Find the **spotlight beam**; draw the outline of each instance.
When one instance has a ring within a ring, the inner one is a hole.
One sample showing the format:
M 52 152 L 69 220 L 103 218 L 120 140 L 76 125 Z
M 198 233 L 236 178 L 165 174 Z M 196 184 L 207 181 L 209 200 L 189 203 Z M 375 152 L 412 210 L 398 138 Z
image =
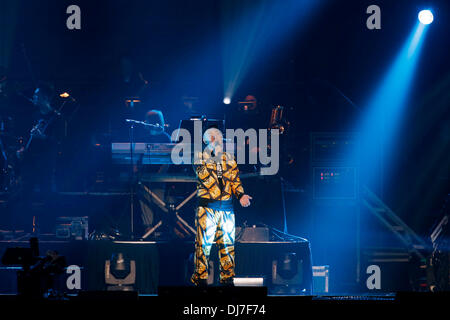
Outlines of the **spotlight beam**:
M 247 74 L 251 65 L 258 63 L 267 63 L 267 59 L 274 50 L 281 50 L 284 43 L 294 34 L 305 29 L 305 25 L 313 18 L 313 14 L 322 1 L 314 0 L 276 0 L 256 1 L 229 0 L 223 1 L 222 16 L 223 25 L 222 30 L 223 51 L 222 56 L 223 61 L 224 97 L 232 97 Z
M 404 112 L 413 80 L 414 73 L 428 26 L 418 22 L 410 34 L 388 71 L 370 99 L 366 111 L 359 120 L 355 130 L 360 133 L 361 139 L 361 148 L 360 153 L 356 152 L 351 157 L 356 157 L 361 154 L 360 161 L 365 167 L 362 174 L 366 184 L 370 185 L 380 179 L 381 194 L 383 193 L 384 177 L 388 171 L 386 167 L 387 159 L 392 156 L 392 151 L 396 141 L 396 134 L 401 122 L 401 118 Z

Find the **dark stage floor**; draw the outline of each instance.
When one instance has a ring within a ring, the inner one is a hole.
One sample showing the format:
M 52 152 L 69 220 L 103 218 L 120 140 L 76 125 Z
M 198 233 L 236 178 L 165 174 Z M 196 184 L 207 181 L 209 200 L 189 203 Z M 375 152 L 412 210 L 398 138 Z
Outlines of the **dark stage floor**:
M 416 310 L 420 305 L 422 309 L 439 307 L 449 300 L 449 295 L 442 293 L 399 293 L 348 295 L 277 296 L 265 295 L 265 288 L 229 288 L 211 287 L 206 289 L 182 287 L 166 287 L 159 290 L 164 292 L 159 295 L 139 295 L 134 292 L 85 292 L 78 295 L 68 295 L 65 299 L 53 300 L 29 300 L 13 295 L 0 295 L 0 305 L 17 306 L 26 306 L 37 312 L 41 308 L 54 311 L 69 310 L 75 314 L 103 315 L 136 314 L 143 312 L 153 319 L 157 315 L 165 319 L 288 319 L 307 317 L 312 314 L 324 315 L 326 311 L 344 312 L 349 316 L 367 314 L 384 316 L 394 308 L 404 312 Z

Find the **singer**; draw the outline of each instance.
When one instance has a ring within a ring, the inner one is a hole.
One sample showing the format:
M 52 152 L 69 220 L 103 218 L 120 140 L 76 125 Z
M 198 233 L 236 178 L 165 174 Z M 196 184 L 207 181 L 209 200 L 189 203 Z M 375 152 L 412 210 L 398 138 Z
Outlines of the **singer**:
M 208 262 L 212 244 L 216 242 L 218 246 L 220 265 L 220 281 L 222 285 L 232 286 L 235 273 L 235 253 L 234 249 L 235 233 L 235 220 L 232 202 L 232 195 L 236 196 L 242 207 L 248 207 L 252 198 L 245 194 L 239 175 L 237 164 L 232 155 L 223 152 L 223 141 L 221 132 L 217 129 L 211 127 L 203 134 L 203 141 L 207 146 L 202 155 L 202 162 L 194 167 L 198 178 L 197 187 L 198 207 L 196 213 L 196 235 L 194 261 L 194 272 L 190 280 L 197 286 L 206 286 L 208 277 Z

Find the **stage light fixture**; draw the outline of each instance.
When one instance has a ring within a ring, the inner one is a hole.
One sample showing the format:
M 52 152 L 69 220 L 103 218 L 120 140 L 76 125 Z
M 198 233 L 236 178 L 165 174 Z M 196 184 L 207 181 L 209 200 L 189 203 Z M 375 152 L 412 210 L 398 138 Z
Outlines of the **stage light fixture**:
M 223 103 L 228 105 L 229 104 L 231 103 L 231 99 L 229 97 L 225 97 L 223 100 Z
M 418 15 L 418 18 L 421 23 L 425 25 L 431 24 L 432 23 L 434 19 L 433 14 L 430 10 L 421 10 Z
M 61 98 L 67 98 L 71 95 L 67 92 L 64 92 L 59 95 Z
M 305 287 L 307 284 L 303 282 L 303 261 L 299 258 L 295 252 L 281 252 L 276 259 L 272 261 L 272 285 L 270 289 L 272 294 L 282 294 L 287 295 L 294 294 L 296 295 L 309 290 Z

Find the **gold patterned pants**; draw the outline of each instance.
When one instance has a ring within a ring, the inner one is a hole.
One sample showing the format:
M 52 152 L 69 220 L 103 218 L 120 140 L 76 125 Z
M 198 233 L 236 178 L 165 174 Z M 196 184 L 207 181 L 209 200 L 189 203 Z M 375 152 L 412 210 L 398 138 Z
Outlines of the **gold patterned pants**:
M 235 254 L 234 250 L 235 230 L 235 219 L 233 211 L 228 211 L 216 210 L 206 207 L 198 206 L 196 216 L 196 227 L 197 231 L 195 245 L 194 268 L 194 273 L 191 280 L 194 284 L 198 284 L 198 280 L 203 279 L 208 279 L 208 265 L 211 248 L 215 241 L 218 247 L 220 263 L 220 282 L 225 282 L 235 276 Z

